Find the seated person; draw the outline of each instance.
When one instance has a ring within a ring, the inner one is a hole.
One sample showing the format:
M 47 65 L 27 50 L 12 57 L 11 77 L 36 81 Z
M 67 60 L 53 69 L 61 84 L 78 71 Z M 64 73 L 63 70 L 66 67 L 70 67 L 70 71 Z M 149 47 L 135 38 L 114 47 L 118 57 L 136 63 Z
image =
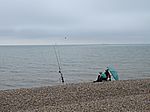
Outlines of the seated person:
M 96 81 L 92 81 L 95 82 L 102 82 L 102 80 L 108 81 L 107 80 L 107 78 L 105 73 L 99 72 L 98 76 Z

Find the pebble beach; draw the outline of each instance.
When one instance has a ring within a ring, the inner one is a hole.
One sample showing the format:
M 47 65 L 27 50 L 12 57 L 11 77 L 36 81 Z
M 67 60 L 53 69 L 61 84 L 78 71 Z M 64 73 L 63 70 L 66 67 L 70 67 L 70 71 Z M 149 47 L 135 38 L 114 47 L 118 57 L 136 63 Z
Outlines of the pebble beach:
M 23 88 L 19 89 L 3 90 L 0 91 L 0 112 L 122 112 L 149 112 L 150 110 L 150 79 L 141 79 L 139 80 L 126 80 L 101 82 L 93 83 L 93 82 L 73 84 L 67 84 L 55 86 L 51 86 L 35 88 Z

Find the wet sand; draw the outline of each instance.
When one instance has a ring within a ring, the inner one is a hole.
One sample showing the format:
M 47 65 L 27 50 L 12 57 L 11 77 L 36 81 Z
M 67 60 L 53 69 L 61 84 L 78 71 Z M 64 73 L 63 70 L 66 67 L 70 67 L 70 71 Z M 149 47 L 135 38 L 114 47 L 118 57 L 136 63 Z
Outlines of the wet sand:
M 58 86 L 54 86 L 35 88 L 25 89 L 5 90 L 1 90 L 0 93 L 0 112 L 121 112 L 119 111 L 128 112 L 149 112 L 150 110 L 150 79 L 143 79 L 141 80 L 128 80 L 118 81 L 102 82 L 94 83 L 90 82 L 88 83 L 70 84 L 66 84 Z

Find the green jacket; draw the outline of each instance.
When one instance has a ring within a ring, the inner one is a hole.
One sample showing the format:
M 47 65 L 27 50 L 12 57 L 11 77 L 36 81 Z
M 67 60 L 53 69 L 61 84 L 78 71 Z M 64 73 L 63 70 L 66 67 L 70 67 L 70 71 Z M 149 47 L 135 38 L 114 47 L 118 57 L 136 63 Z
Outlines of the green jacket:
M 103 72 L 101 75 L 102 78 L 106 78 L 106 74 Z

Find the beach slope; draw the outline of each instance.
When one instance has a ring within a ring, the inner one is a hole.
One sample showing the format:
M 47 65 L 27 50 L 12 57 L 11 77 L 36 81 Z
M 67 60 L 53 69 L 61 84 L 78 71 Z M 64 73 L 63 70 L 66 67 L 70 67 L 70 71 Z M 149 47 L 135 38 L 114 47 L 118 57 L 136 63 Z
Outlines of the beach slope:
M 122 111 L 127 112 L 127 111 L 134 112 L 149 112 L 150 110 L 150 79 L 142 79 L 140 80 L 126 80 L 118 81 L 102 82 L 94 83 L 90 82 L 88 83 L 70 84 L 66 84 L 58 86 L 43 87 L 26 89 L 26 88 L 22 89 L 8 90 L 1 90 L 0 93 L 0 111 L 3 112 L 10 112 L 8 111 L 15 112 L 100 112 L 118 112 Z

